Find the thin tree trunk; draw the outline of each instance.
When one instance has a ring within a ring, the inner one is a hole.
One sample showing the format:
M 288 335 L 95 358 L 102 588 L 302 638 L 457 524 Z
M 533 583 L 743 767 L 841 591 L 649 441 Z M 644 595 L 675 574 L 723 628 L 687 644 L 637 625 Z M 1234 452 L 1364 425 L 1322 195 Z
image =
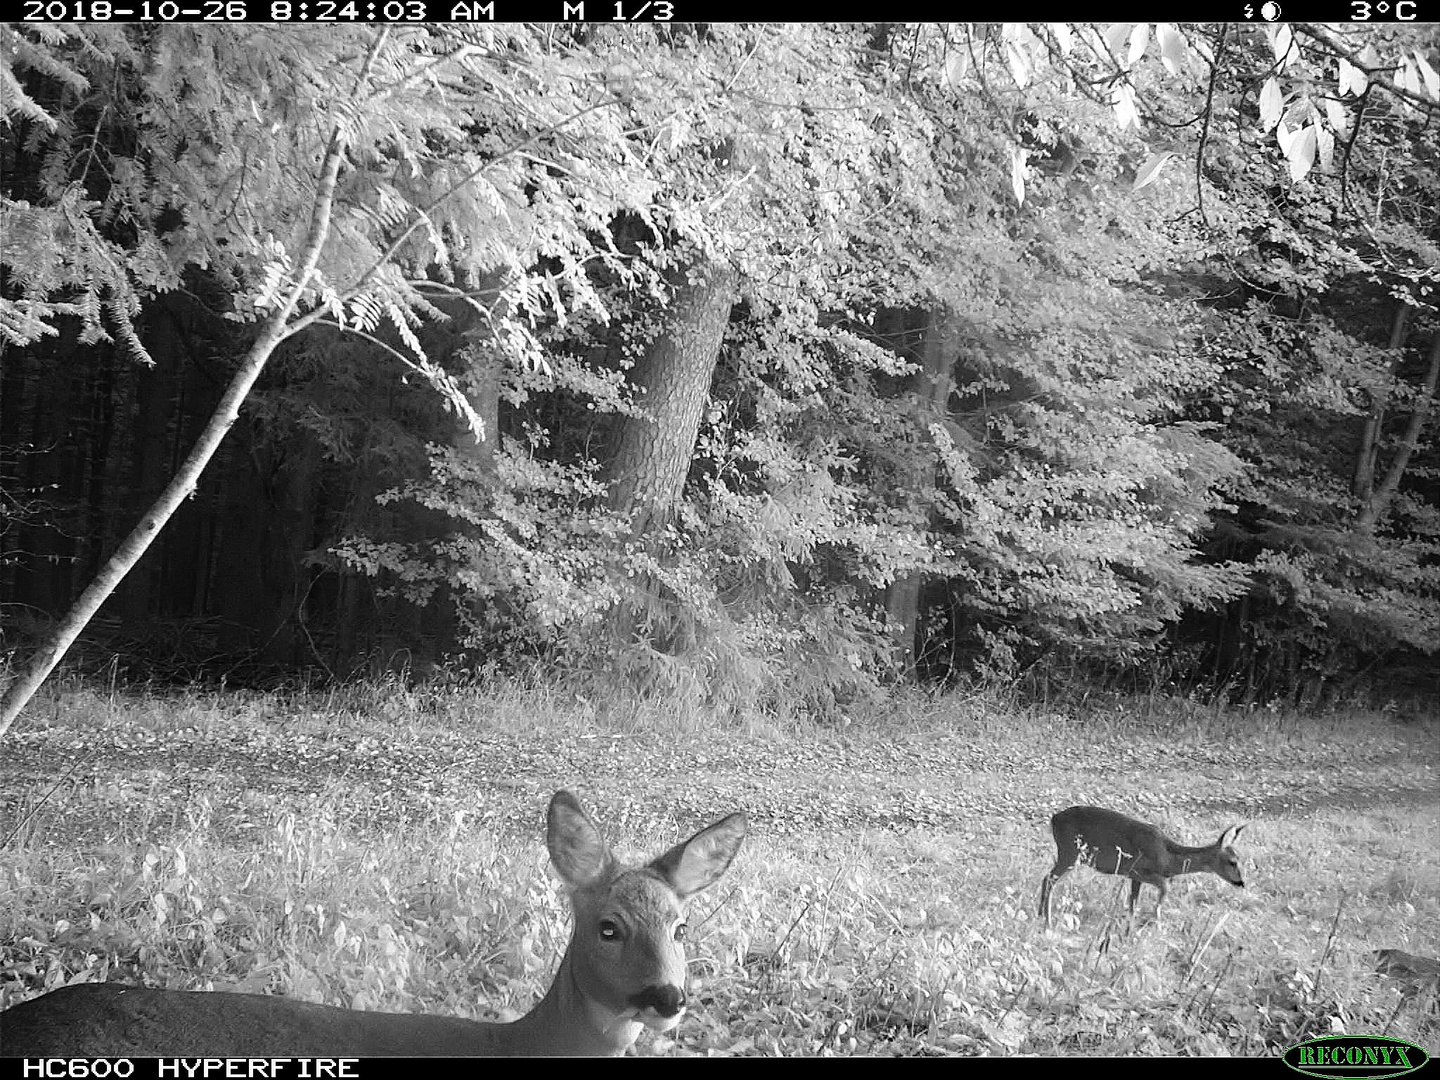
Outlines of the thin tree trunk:
M 934 419 L 946 417 L 953 380 L 953 371 L 960 331 L 955 317 L 946 310 L 932 310 L 928 317 L 921 349 L 921 370 L 917 375 L 915 423 L 923 432 Z M 902 674 L 907 679 L 913 679 L 916 673 L 919 602 L 924 576 L 920 571 L 911 571 L 895 579 L 886 590 L 885 601 L 888 621 L 893 629 Z M 917 472 L 909 486 L 919 488 L 922 478 Z
M 465 415 L 458 416 L 451 444 L 459 453 L 477 465 L 487 484 L 494 480 L 494 460 L 499 438 L 499 398 L 504 356 L 493 327 L 510 312 L 503 290 L 504 274 L 496 273 L 488 277 L 464 304 L 442 298 L 436 300 L 436 305 L 452 316 L 452 335 L 445 351 L 448 367 L 455 370 L 457 383 L 470 403 L 472 411 L 483 423 L 478 433 Z M 484 319 L 476 309 L 482 305 L 479 296 L 493 296 Z
M 1429 413 L 1437 385 L 1440 380 L 1440 329 L 1433 337 L 1427 370 L 1401 443 L 1380 485 L 1366 500 L 1356 521 L 1357 528 L 1369 532 L 1388 507 L 1398 487 L 1409 460 L 1417 446 Z
M 922 576 L 918 571 L 911 571 L 898 578 L 887 587 L 885 595 L 886 615 L 895 643 L 900 674 L 907 681 L 912 681 L 916 676 L 917 658 L 916 640 L 918 628 L 919 600 Z
M 1371 408 L 1366 420 L 1357 454 L 1352 489 L 1353 493 L 1363 500 L 1369 500 L 1373 493 L 1374 473 L 1378 452 L 1378 442 L 1388 396 L 1377 393 L 1373 395 Z M 1409 306 L 1402 303 L 1398 307 L 1392 323 L 1389 349 L 1397 354 L 1404 340 L 1404 332 L 1410 310 Z M 1391 364 L 1389 373 L 1392 380 L 1397 377 L 1404 358 L 1398 355 Z
M 195 488 L 200 475 L 236 419 L 241 406 L 277 345 L 304 325 L 287 326 L 316 267 L 329 229 L 337 176 L 345 155 L 341 131 L 335 130 L 322 163 L 299 272 L 283 301 L 267 319 L 196 443 L 174 477 L 58 625 L 52 640 L 37 652 L 20 676 L 9 686 L 0 702 L 0 739 L 7 732 L 22 709 L 101 606 L 150 545 L 160 529 Z

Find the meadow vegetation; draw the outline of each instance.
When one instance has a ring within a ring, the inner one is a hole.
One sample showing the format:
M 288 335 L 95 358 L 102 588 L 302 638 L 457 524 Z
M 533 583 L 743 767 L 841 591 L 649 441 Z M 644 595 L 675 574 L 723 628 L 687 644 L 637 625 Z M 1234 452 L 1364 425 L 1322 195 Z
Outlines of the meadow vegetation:
M 540 687 L 434 692 L 390 684 L 311 694 L 103 694 L 74 684 L 57 686 L 12 734 L 0 764 L 0 1006 L 73 981 L 120 979 L 173 988 L 235 989 L 362 1008 L 509 1019 L 524 1013 L 548 983 L 569 936 L 567 907 L 543 850 L 543 806 L 556 788 L 574 789 L 621 850 L 651 852 L 734 808 L 750 812 L 753 830 L 729 875 L 692 909 L 692 1008 L 673 1037 L 642 1037 L 640 1054 L 1263 1055 L 1317 1034 L 1382 1032 L 1438 1049 L 1435 986 L 1375 974 L 1375 950 L 1393 947 L 1432 957 L 1440 940 L 1440 746 L 1430 723 L 1357 710 L 1318 717 L 1279 710 L 1221 711 L 1171 697 L 1030 707 L 994 690 L 915 698 L 829 725 L 713 724 L 693 710 L 603 711 Z M 1071 803 L 1103 803 L 1157 823 L 1179 840 L 1209 841 L 1227 824 L 1251 822 L 1239 844 L 1248 885 L 1242 892 L 1209 875 L 1176 878 L 1159 927 L 1147 888 L 1134 931 L 1125 932 L 1126 881 L 1078 869 L 1056 891 L 1056 927 L 1047 934 L 1035 912 L 1039 881 L 1053 858 L 1048 815 Z

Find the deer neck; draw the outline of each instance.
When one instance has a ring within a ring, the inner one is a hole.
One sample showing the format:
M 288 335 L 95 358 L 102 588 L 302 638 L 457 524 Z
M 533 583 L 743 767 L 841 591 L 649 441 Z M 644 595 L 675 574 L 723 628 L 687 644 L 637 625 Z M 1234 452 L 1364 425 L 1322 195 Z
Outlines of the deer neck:
M 641 1023 L 617 1014 L 582 993 L 572 955 L 574 944 L 572 939 L 549 990 L 542 999 L 529 1013 L 517 1020 L 494 1028 L 493 1054 L 509 1056 L 620 1056 L 633 1044 L 643 1027 Z
M 1167 839 L 1165 844 L 1167 856 L 1167 877 L 1207 869 L 1213 860 L 1215 852 L 1214 845 L 1204 845 L 1194 846 L 1178 844 Z

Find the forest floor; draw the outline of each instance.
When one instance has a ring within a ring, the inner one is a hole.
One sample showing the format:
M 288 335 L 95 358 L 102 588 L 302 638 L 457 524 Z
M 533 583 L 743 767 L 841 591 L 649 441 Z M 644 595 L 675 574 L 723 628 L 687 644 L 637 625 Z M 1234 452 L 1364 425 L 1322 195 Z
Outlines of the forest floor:
M 571 788 L 620 849 L 654 854 L 732 809 L 748 811 L 752 830 L 730 874 L 695 903 L 697 1007 L 671 1036 L 641 1038 L 640 1053 L 891 1054 L 1273 1054 L 1314 1035 L 1381 1031 L 1440 1051 L 1436 989 L 1374 974 L 1376 949 L 1440 956 L 1440 741 L 1435 720 L 1405 723 L 1380 715 L 1215 710 L 1172 699 L 1119 700 L 1081 711 L 1016 707 L 978 696 L 914 699 L 854 723 L 786 729 L 761 722 L 732 727 L 650 706 L 616 717 L 538 690 L 499 695 L 360 689 L 326 695 L 99 695 L 72 686 L 32 705 L 0 750 L 0 1006 L 70 981 L 115 977 L 174 987 L 240 988 L 366 1008 L 508 1018 L 523 1011 L 548 982 L 567 936 L 564 902 L 544 864 L 543 809 L 555 789 Z M 1175 879 L 1159 925 L 1146 888 L 1136 928 L 1125 929 L 1123 881 L 1079 870 L 1058 886 L 1054 930 L 1035 919 L 1038 884 L 1054 857 L 1048 816 L 1080 802 L 1107 805 L 1160 825 L 1181 842 L 1210 843 L 1229 824 L 1250 823 L 1238 844 L 1248 885 L 1242 892 L 1207 874 Z

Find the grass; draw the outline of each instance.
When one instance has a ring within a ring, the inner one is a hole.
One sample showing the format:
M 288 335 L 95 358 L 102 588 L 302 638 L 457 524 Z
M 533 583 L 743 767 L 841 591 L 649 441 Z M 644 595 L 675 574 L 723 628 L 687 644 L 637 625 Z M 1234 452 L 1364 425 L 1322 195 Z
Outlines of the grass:
M 0 1006 L 73 981 L 119 977 L 162 987 L 241 989 L 362 1008 L 509 1019 L 525 1012 L 546 986 L 568 938 L 568 911 L 542 847 L 544 801 L 559 786 L 574 788 L 618 849 L 653 855 L 729 810 L 750 810 L 753 831 L 733 869 L 691 911 L 694 1005 L 674 1037 L 642 1037 L 640 1053 L 1259 1055 L 1321 1033 L 1382 1032 L 1438 1050 L 1436 990 L 1375 975 L 1375 949 L 1440 954 L 1440 751 L 1434 730 L 1361 713 L 1309 718 L 1279 711 L 1227 712 L 1169 699 L 1112 701 L 1086 711 L 1024 708 L 995 697 L 912 699 L 837 727 L 722 726 L 685 710 L 596 708 L 542 687 L 432 691 L 391 685 L 309 694 L 106 694 L 66 685 L 35 704 L 0 755 L 0 948 Z M 1057 889 L 1053 931 L 1034 917 L 1039 880 L 1053 858 L 1048 814 L 1078 801 L 1108 804 L 1163 825 L 1178 839 L 1209 842 L 1226 824 L 1251 821 L 1239 844 L 1249 887 L 1241 892 L 1210 875 L 1176 878 L 1158 928 L 1148 887 L 1135 929 L 1125 930 L 1125 881 L 1078 868 Z

